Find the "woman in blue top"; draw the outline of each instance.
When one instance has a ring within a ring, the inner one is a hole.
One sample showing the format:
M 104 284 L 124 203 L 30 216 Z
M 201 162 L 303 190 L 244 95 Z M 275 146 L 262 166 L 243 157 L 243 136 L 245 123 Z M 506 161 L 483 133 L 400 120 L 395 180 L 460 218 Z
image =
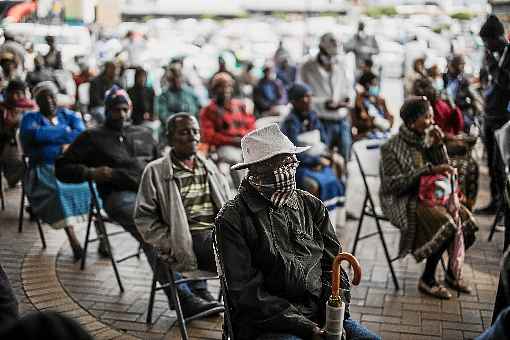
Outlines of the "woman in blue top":
M 54 164 L 56 159 L 78 136 L 86 128 L 77 113 L 64 108 L 57 108 L 56 101 L 57 89 L 55 84 L 50 81 L 46 81 L 38 84 L 33 90 L 33 94 L 39 107 L 39 111 L 26 113 L 22 118 L 20 130 L 20 135 L 25 155 L 29 157 L 29 167 L 26 178 L 25 188 L 33 213 L 44 222 L 49 224 L 56 229 L 64 228 L 68 237 L 76 260 L 82 257 L 82 249 L 72 227 L 76 223 L 85 221 L 89 210 L 90 200 L 90 192 L 87 184 L 65 184 L 57 180 L 54 174 Z

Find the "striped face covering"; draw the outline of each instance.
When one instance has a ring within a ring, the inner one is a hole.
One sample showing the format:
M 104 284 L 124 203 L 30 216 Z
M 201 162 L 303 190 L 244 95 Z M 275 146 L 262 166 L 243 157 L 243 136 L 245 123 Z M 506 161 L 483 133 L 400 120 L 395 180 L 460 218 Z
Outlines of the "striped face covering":
M 247 177 L 250 184 L 276 207 L 279 208 L 285 204 L 291 196 L 296 188 L 296 178 L 295 180 L 296 170 L 299 162 L 295 162 L 289 163 L 282 166 L 265 175 L 251 175 Z

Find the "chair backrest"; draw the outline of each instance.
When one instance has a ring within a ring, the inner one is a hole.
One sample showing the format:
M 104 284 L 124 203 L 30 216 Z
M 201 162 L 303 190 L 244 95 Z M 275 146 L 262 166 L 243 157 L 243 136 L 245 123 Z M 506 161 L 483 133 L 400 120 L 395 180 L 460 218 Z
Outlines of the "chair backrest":
M 222 250 L 217 238 L 218 232 L 218 228 L 216 225 L 215 228 L 213 238 L 213 248 L 215 259 L 217 271 L 220 281 L 221 292 L 222 292 L 225 309 L 224 315 L 223 338 L 225 340 L 234 340 L 234 335 L 230 315 L 231 312 L 230 307 L 230 303 L 228 291 L 228 287 L 225 275 L 222 256 Z
M 362 140 L 354 143 L 352 149 L 356 159 L 358 166 L 363 177 L 379 177 L 379 169 L 381 158 L 380 149 L 381 145 L 385 143 L 387 139 L 379 139 L 375 140 Z

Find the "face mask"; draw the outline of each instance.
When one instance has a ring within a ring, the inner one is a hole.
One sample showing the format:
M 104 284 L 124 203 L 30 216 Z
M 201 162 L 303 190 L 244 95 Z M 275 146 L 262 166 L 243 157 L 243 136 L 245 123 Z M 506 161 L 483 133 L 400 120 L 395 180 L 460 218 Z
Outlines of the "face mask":
M 295 175 L 298 162 L 294 162 L 275 169 L 273 172 L 266 175 L 252 175 L 248 176 L 248 181 L 259 193 L 271 202 L 274 206 L 278 208 L 284 205 L 292 195 L 296 188 L 296 184 Z
M 444 83 L 443 79 L 436 79 L 433 84 L 434 89 L 439 92 L 441 92 L 444 88 Z
M 324 65 L 332 65 L 333 63 L 333 58 L 330 56 L 323 53 L 322 52 L 319 56 L 319 58 L 320 62 Z
M 368 92 L 369 95 L 372 96 L 376 97 L 379 96 L 380 92 L 380 88 L 377 86 L 370 86 Z

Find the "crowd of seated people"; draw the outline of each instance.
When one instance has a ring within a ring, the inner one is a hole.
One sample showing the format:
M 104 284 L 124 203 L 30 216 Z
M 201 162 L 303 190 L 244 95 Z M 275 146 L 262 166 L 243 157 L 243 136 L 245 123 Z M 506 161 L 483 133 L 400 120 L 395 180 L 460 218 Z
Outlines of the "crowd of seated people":
M 210 99 L 204 106 L 186 77 L 181 62 L 172 63 L 165 74 L 167 84 L 159 94 L 148 84 L 148 73 L 141 67 L 136 68 L 134 84 L 127 92 L 119 86 L 120 70 L 114 62 L 105 63 L 103 72 L 90 80 L 90 108 L 98 124 L 86 129 L 82 115 L 58 104 L 59 85 L 49 79 L 27 86 L 15 76 L 20 64 L 11 52 L 0 52 L 0 65 L 3 71 L 3 101 L 0 107 L 0 164 L 10 186 L 15 186 L 24 172 L 25 190 L 35 217 L 57 229 L 65 228 L 75 260 L 84 255 L 73 229 L 90 212 L 90 193 L 87 181 L 95 183 L 104 211 L 139 242 L 161 285 L 192 270 L 217 271 L 212 247 L 214 226 L 223 231 L 218 236 L 233 304 L 231 309 L 235 332 L 242 338 L 274 339 L 310 338 L 323 335 L 325 298 L 329 297 L 332 257 L 342 249 L 335 233 L 335 221 L 329 217 L 345 202 L 346 163 L 350 160 L 352 142 L 364 139 L 387 139 L 381 149 L 381 202 L 384 215 L 401 230 L 399 257 L 410 255 L 426 264 L 417 286 L 423 292 L 439 299 L 451 299 L 452 293 L 435 278 L 436 268 L 445 250 L 449 255 L 445 284 L 457 292 L 470 293 L 471 288 L 462 275 L 465 253 L 475 240 L 478 227 L 472 213 L 477 194 L 478 167 L 471 155 L 479 111 L 469 78 L 464 75 L 464 61 L 461 55 L 453 55 L 444 74 L 436 67 L 426 71 L 424 59 L 417 59 L 405 82 L 407 99 L 399 112 L 403 122 L 395 136 L 390 133 L 395 120 L 381 94 L 381 86 L 370 59 L 357 57 L 358 71 L 351 70 L 342 55 L 339 40 L 329 32 L 320 38 L 319 52 L 299 67 L 290 64 L 284 49 L 275 55 L 276 69 L 266 63 L 260 81 L 247 69 L 243 82 L 228 70 L 224 58 L 219 58 L 219 69 L 207 83 Z M 225 310 L 211 294 L 205 281 L 178 284 L 177 288 L 184 316 L 217 314 Z M 348 338 L 379 339 L 351 319 L 347 309 L 344 327 Z M 239 95 L 242 82 L 252 87 L 255 113 Z M 62 67 L 55 47 L 47 60 L 38 60 L 54 70 Z M 256 128 L 256 117 L 276 115 L 279 123 Z M 102 241 L 97 249 L 102 256 L 111 255 Z M 30 159 L 25 174 L 20 149 Z M 281 112 L 280 105 L 288 105 L 288 115 Z M 343 286 L 347 287 L 347 274 L 342 272 Z M 165 288 L 172 309 L 171 290 Z M 21 144 L 18 148 L 16 136 L 18 127 Z M 170 278 L 170 267 L 177 277 Z M 360 75 L 355 84 L 354 73 Z M 271 228 L 274 221 L 280 228 Z

